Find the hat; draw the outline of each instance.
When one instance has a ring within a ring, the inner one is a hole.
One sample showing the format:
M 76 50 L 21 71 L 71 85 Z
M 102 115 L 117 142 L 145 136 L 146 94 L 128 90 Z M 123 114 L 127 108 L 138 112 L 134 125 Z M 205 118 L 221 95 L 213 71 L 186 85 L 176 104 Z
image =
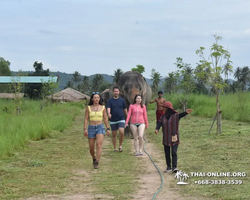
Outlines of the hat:
M 167 101 L 165 102 L 160 106 L 163 107 L 170 108 L 172 110 L 176 113 L 178 112 L 175 110 L 174 109 L 172 103 L 168 101 Z

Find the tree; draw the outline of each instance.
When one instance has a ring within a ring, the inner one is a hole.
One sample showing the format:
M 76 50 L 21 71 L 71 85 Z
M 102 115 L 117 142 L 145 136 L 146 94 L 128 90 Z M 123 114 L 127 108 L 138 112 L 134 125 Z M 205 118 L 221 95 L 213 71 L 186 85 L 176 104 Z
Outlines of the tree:
M 236 72 L 235 70 L 234 76 L 237 80 L 242 86 L 242 90 L 247 90 L 247 85 L 249 84 L 250 80 L 250 70 L 248 66 L 246 66 L 242 68 L 237 67 Z
M 115 72 L 114 70 L 113 83 L 116 83 L 122 75 L 123 73 L 123 72 L 119 67 Z
M 179 100 L 183 107 L 183 111 L 186 111 L 187 107 L 188 99 L 189 99 L 189 95 L 194 91 L 195 87 L 195 80 L 193 71 L 194 71 L 190 65 L 191 64 L 184 63 L 182 58 L 178 57 L 176 59 L 176 63 L 173 63 L 176 65 L 178 69 L 175 76 L 178 77 L 179 81 L 178 88 L 178 94 Z M 183 98 L 182 99 L 180 94 L 183 94 Z
M 99 91 L 100 91 L 100 86 L 103 82 L 104 81 L 104 77 L 100 74 L 96 74 L 92 80 L 92 85 L 91 83 L 92 87 L 92 91 L 96 92 Z
M 80 87 L 78 86 L 81 81 L 81 74 L 77 71 L 76 70 L 73 74 L 72 80 L 73 84 L 75 87 L 75 88 Z
M 9 61 L 4 59 L 5 58 L 0 57 L 0 76 L 11 76 L 10 66 L 10 62 Z M 9 89 L 9 85 L 7 84 L 0 84 L 0 92 L 7 92 Z
M 142 74 L 144 71 L 145 73 L 145 69 L 143 65 L 136 65 L 136 68 L 132 68 L 131 70 L 133 71 L 137 71 Z
M 172 73 L 169 73 L 167 77 L 165 78 L 164 83 L 164 91 L 169 93 L 170 94 L 171 94 L 176 91 L 177 82 L 177 78 L 174 72 L 170 72 Z
M 225 79 L 229 80 L 228 79 L 228 75 L 232 73 L 233 71 L 233 66 L 229 63 L 227 63 L 223 66 L 222 73 L 224 73 L 225 77 Z
M 208 94 L 208 87 L 207 89 L 208 81 L 209 77 L 211 72 L 210 67 L 205 67 L 201 65 L 197 65 L 197 66 L 194 71 L 195 81 L 196 79 L 196 85 L 194 91 L 194 93 L 203 94 Z
M 5 58 L 0 57 L 0 76 L 11 76 L 10 66 L 10 62 L 9 61 L 4 59 Z
M 153 82 L 151 87 L 154 94 L 155 95 L 157 94 L 159 86 L 159 84 L 161 81 L 162 75 L 161 77 L 160 73 L 155 71 L 155 69 L 152 69 L 151 72 L 151 79 Z
M 220 97 L 220 93 L 226 86 L 226 84 L 222 82 L 221 81 L 222 65 L 223 67 L 222 63 L 224 60 L 226 64 L 227 63 L 231 64 L 232 62 L 230 59 L 231 55 L 230 54 L 227 50 L 225 50 L 223 46 L 218 43 L 222 38 L 221 36 L 213 35 L 215 40 L 215 41 L 210 48 L 210 52 L 209 57 L 208 59 L 205 58 L 204 53 L 205 48 L 204 47 L 200 47 L 196 52 L 200 59 L 199 64 L 202 69 L 204 69 L 208 68 L 211 73 L 209 74 L 208 75 L 207 80 L 212 87 L 215 91 L 216 96 L 216 100 L 217 114 L 216 112 L 217 118 L 217 134 L 222 132 L 221 131 L 221 114 L 219 101 Z M 201 74 L 197 73 L 197 77 Z
M 19 115 L 21 111 L 21 107 L 22 99 L 21 101 L 22 97 L 21 98 L 22 83 L 20 81 L 20 76 L 16 77 L 13 77 L 12 80 L 12 84 L 11 84 L 14 91 L 15 96 L 14 98 L 14 102 L 16 107 L 17 115 Z
M 89 94 L 90 88 L 89 77 L 87 76 L 83 76 L 82 82 L 80 86 L 80 92 L 84 93 L 85 94 Z
M 29 84 L 25 84 L 25 92 L 28 96 L 29 98 L 34 99 L 38 99 L 42 98 L 42 90 L 43 84 L 41 83 L 27 83 Z M 33 66 L 35 70 L 34 72 L 31 72 L 27 75 L 30 76 L 49 76 L 49 69 L 45 70 L 43 69 L 43 65 L 41 61 L 40 63 L 36 61 L 37 62 L 34 62 Z
M 72 80 L 69 80 L 66 84 L 65 88 L 63 89 L 70 88 L 74 88 L 74 84 L 73 84 Z
M 59 85 L 58 83 L 53 82 L 52 78 L 51 80 L 48 80 L 48 82 L 43 82 L 42 84 L 41 97 L 42 101 L 41 103 L 40 110 L 42 110 L 44 106 L 45 105 L 49 102 L 48 101 L 47 97 L 50 96 L 51 96 L 50 101 L 51 102 L 53 98 L 54 97 L 52 97 L 56 90 L 58 89 Z
M 106 89 L 110 88 L 111 84 L 109 82 L 105 81 L 100 85 L 98 90 L 101 92 L 102 92 Z

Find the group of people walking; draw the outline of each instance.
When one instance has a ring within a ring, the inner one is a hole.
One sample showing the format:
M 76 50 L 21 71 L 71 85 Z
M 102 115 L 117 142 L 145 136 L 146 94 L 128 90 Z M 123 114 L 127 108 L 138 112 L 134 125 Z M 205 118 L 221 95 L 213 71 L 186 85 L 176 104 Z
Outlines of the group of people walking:
M 110 126 L 112 131 L 112 141 L 114 149 L 114 152 L 123 152 L 122 144 L 124 139 L 124 130 L 130 123 L 130 128 L 133 134 L 135 152 L 134 156 L 139 156 L 143 155 L 143 135 L 146 128 L 148 128 L 148 123 L 146 106 L 142 102 L 143 97 L 139 94 L 135 95 L 133 103 L 129 107 L 128 112 L 126 105 L 125 100 L 119 96 L 120 91 L 118 87 L 113 87 L 113 97 L 109 99 L 106 107 L 103 105 L 100 94 L 94 91 L 90 98 L 89 104 L 85 111 L 84 132 L 85 137 L 88 137 L 90 153 L 93 159 L 93 165 L 95 169 L 98 169 L 102 151 L 102 143 L 106 132 L 109 137 L 110 133 Z M 164 172 L 177 172 L 177 151 L 180 140 L 179 139 L 179 120 L 183 117 L 192 112 L 192 109 L 188 109 L 182 113 L 178 113 L 173 107 L 172 103 L 163 99 L 163 91 L 158 91 L 158 97 L 149 103 L 157 102 L 156 119 L 156 123 L 155 134 L 157 135 L 162 126 L 163 139 L 162 142 L 163 143 L 167 168 Z M 117 150 L 117 131 L 119 131 L 119 146 Z M 105 129 L 103 123 L 106 125 L 106 131 Z M 170 161 L 172 156 L 172 162 Z

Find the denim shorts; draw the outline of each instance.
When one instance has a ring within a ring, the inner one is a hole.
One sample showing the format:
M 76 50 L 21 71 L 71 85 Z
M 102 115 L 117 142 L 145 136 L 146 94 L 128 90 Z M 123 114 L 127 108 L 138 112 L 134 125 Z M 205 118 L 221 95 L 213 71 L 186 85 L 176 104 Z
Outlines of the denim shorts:
M 120 122 L 112 124 L 110 122 L 111 130 L 114 131 L 115 131 L 120 128 L 125 128 L 125 123 L 123 122 Z
M 97 133 L 98 134 L 102 134 L 105 135 L 105 129 L 103 124 L 98 124 L 100 125 L 89 125 L 88 128 L 88 138 L 96 138 Z

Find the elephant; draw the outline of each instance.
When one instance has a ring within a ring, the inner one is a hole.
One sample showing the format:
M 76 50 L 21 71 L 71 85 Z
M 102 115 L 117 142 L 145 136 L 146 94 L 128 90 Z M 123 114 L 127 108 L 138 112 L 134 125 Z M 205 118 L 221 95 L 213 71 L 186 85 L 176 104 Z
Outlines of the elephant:
M 120 89 L 120 97 L 124 98 L 126 103 L 127 109 L 129 109 L 130 104 L 133 104 L 135 95 L 139 93 L 142 97 L 142 101 L 145 106 L 147 106 L 151 100 L 152 92 L 150 87 L 146 80 L 142 75 L 142 74 L 136 71 L 128 71 L 124 73 L 123 73 L 119 79 L 118 78 L 117 82 L 112 85 L 109 90 L 107 89 L 101 93 L 101 96 L 105 105 L 106 105 L 108 98 L 112 97 L 113 95 L 113 87 L 117 85 Z M 125 135 L 128 135 L 128 129 L 126 129 L 126 131 Z
M 127 107 L 128 109 L 130 104 L 133 104 L 134 98 L 136 94 L 140 94 L 142 97 L 143 103 L 146 107 L 148 105 L 151 99 L 152 93 L 151 89 L 149 85 L 146 81 L 146 80 L 142 75 L 142 74 L 136 71 L 127 71 L 119 78 L 115 85 L 116 87 L 117 85 L 120 89 L 120 96 L 125 99 Z M 113 89 L 112 87 L 110 91 L 110 92 L 112 96 Z

